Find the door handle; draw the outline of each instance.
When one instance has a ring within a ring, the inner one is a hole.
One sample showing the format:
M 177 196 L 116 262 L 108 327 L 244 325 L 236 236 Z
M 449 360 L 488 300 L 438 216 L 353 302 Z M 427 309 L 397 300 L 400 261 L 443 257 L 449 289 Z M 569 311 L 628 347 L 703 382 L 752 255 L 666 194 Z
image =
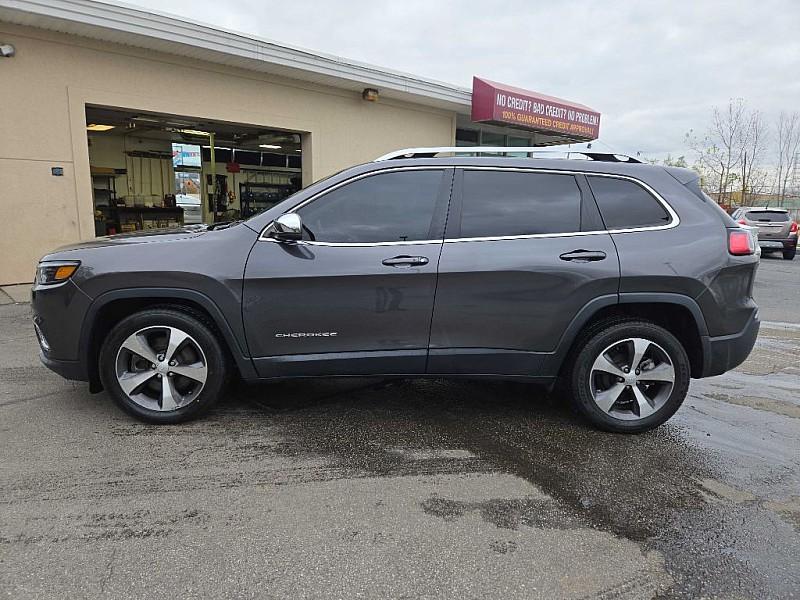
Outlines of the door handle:
M 592 251 L 581 249 L 566 253 L 561 254 L 559 258 L 565 261 L 569 261 L 588 262 L 604 260 L 607 256 L 605 252 L 599 251 Z
M 421 256 L 411 256 L 403 255 L 385 259 L 381 263 L 387 266 L 421 266 L 427 264 L 429 261 L 427 257 Z

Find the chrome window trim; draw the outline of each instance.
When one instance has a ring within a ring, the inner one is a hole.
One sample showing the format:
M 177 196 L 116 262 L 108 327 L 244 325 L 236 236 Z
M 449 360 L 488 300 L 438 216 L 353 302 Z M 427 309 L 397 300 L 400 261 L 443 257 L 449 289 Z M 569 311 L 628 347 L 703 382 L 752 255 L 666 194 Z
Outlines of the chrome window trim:
M 341 247 L 365 247 L 419 245 L 437 243 L 475 242 L 586 236 L 605 234 L 618 234 L 665 230 L 677 227 L 680 223 L 680 218 L 670 204 L 651 186 L 637 178 L 628 175 L 592 172 L 579 170 L 549 169 L 526 167 L 435 165 L 413 166 L 395 167 L 370 171 L 345 180 L 327 189 L 321 191 L 300 203 L 287 212 L 294 212 L 311 202 L 344 185 L 373 175 L 390 172 L 413 170 L 446 170 L 452 168 L 464 171 L 482 170 L 556 174 L 592 177 L 596 176 L 627 180 L 641 186 L 655 198 L 665 209 L 672 219 L 669 224 L 655 226 L 587 231 L 500 236 L 467 237 L 426 240 L 397 241 L 364 243 L 348 242 L 322 242 L 306 240 L 294 242 L 299 245 Z M 272 225 L 273 220 L 261 232 L 257 241 L 284 243 L 265 235 L 267 231 Z
M 293 207 L 286 213 L 293 213 L 317 199 L 345 185 L 364 178 L 379 174 L 402 171 L 419 170 L 435 170 L 444 171 L 455 168 L 451 165 L 428 165 L 426 166 L 415 166 L 393 167 L 371 171 L 349 178 L 315 194 Z M 305 240 L 293 242 L 298 245 L 342 247 L 364 247 L 410 245 L 417 245 L 434 243 L 441 244 L 443 239 L 429 240 L 390 241 L 382 242 L 329 242 Z M 257 241 L 285 243 L 270 237 L 265 234 L 273 224 L 274 220 L 263 228 Z
M 634 177 L 626 175 L 580 171 L 517 167 L 487 166 L 457 166 L 461 171 L 482 170 L 545 173 L 570 175 L 574 177 L 580 175 L 588 177 L 597 176 L 627 180 L 639 185 L 652 195 L 665 209 L 671 218 L 670 224 L 631 228 L 609 229 L 589 231 L 531 234 L 507 236 L 486 236 L 476 237 L 446 238 L 444 243 L 512 240 L 546 238 L 570 237 L 606 234 L 629 233 L 672 229 L 680 225 L 680 218 L 668 202 L 648 184 Z

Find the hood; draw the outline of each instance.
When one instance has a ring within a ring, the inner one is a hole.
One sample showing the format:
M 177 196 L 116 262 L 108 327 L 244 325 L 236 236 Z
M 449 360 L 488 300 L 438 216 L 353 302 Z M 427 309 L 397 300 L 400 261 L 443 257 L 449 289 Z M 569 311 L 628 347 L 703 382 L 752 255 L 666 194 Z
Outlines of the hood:
M 203 234 L 208 228 L 204 225 L 190 225 L 179 228 L 163 229 L 148 231 L 142 231 L 99 237 L 91 240 L 63 246 L 56 249 L 53 253 L 75 250 L 143 243 L 150 243 L 172 241 L 197 237 Z

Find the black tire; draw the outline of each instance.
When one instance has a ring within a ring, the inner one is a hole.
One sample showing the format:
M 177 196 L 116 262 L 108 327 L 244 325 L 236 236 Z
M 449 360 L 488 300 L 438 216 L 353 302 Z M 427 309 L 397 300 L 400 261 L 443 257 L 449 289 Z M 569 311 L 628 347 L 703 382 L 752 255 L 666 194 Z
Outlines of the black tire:
M 792 260 L 795 258 L 796 254 L 796 247 L 789 249 L 783 251 L 783 258 L 786 260 Z
M 577 343 L 571 358 L 567 380 L 573 405 L 577 412 L 598 428 L 606 431 L 622 433 L 638 433 L 650 430 L 664 423 L 678 410 L 687 395 L 691 373 L 689 360 L 684 348 L 677 338 L 664 328 L 648 321 L 620 318 L 600 322 L 589 328 Z M 629 421 L 614 417 L 600 408 L 594 398 L 591 386 L 591 371 L 596 359 L 610 346 L 631 338 L 640 338 L 656 344 L 659 351 L 665 352 L 674 370 L 674 380 L 671 391 L 667 389 L 663 395 L 668 397 L 659 408 L 648 416 L 639 418 L 632 414 Z
M 168 307 L 157 307 L 135 313 L 120 321 L 111 331 L 102 345 L 99 356 L 99 374 L 104 387 L 121 408 L 138 419 L 155 424 L 171 424 L 184 422 L 197 417 L 208 410 L 222 395 L 229 371 L 226 354 L 216 334 L 213 325 L 201 314 Z M 151 409 L 137 403 L 123 391 L 117 376 L 118 358 L 122 346 L 129 337 L 144 328 L 176 328 L 192 337 L 191 342 L 198 345 L 205 361 L 205 380 L 196 396 L 189 399 L 183 398 L 187 403 L 173 410 L 164 411 Z

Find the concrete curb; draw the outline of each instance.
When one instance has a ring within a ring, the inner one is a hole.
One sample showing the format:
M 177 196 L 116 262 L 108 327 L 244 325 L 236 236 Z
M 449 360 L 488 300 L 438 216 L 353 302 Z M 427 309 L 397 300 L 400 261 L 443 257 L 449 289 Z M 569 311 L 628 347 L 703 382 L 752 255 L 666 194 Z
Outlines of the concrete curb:
M 16 285 L 0 286 L 0 305 L 5 304 L 21 304 L 30 302 L 30 284 L 20 284 Z
M 800 331 L 800 324 L 784 322 L 761 321 L 761 328 L 768 329 L 790 331 Z

